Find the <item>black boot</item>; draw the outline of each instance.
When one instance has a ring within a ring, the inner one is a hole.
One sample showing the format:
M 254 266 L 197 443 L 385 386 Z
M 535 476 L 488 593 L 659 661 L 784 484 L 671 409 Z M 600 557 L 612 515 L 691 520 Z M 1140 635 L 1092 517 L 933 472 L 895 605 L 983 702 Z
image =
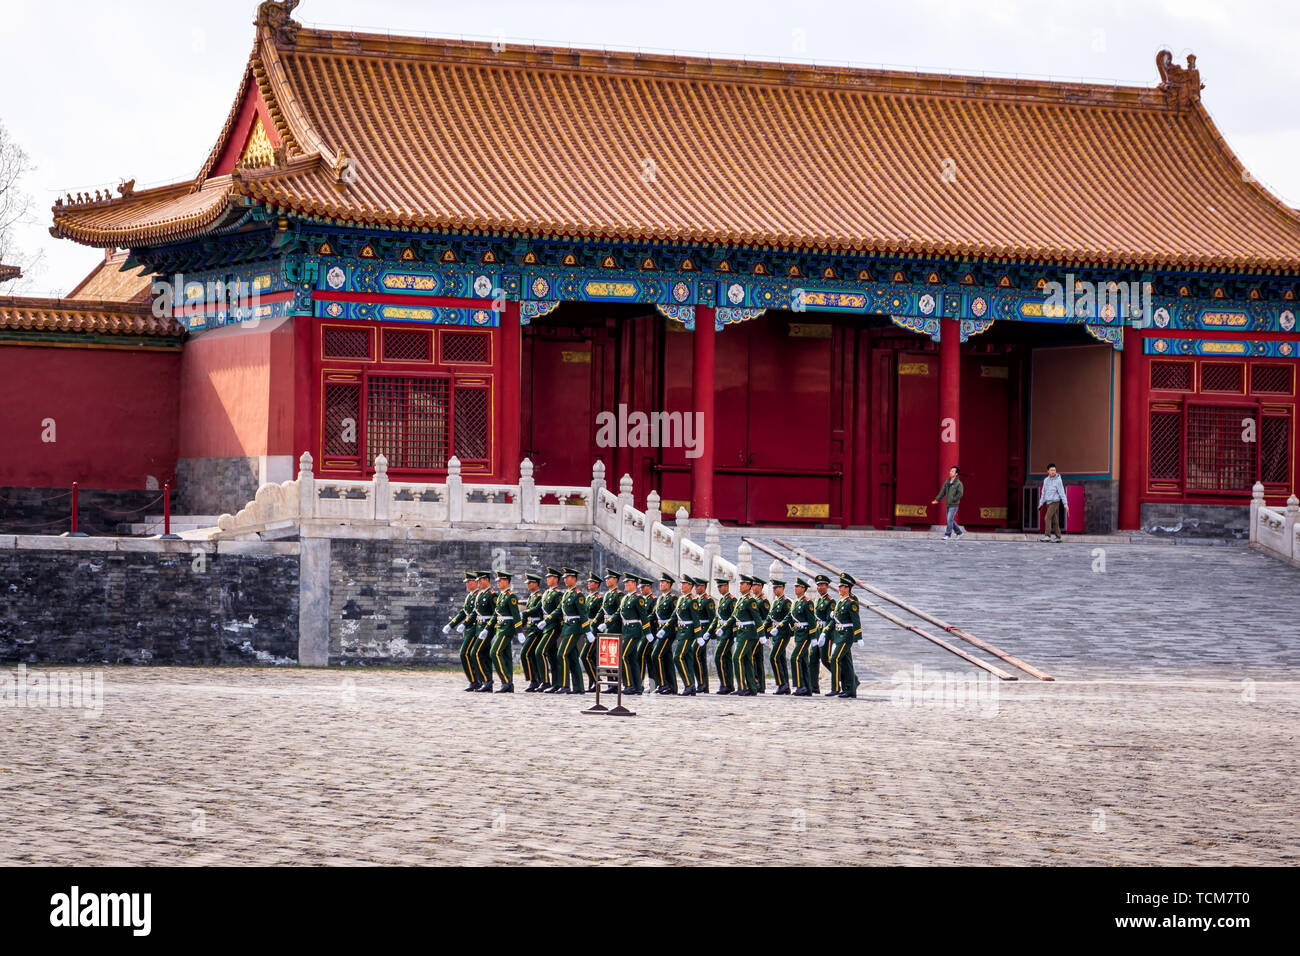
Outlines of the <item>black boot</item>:
M 793 692 L 793 696 L 810 696 L 811 694 L 808 688 L 801 687 Z
M 514 693 L 514 688 L 513 683 L 503 684 L 495 693 Z
M 472 682 L 463 690 L 466 692 L 472 692 L 477 691 L 478 687 L 480 686 L 480 682 Z
M 491 682 L 481 683 L 477 692 L 486 693 L 493 693 L 493 685 Z
M 732 694 L 733 690 L 731 688 L 725 687 L 721 687 L 717 693 L 719 696 L 724 695 Z

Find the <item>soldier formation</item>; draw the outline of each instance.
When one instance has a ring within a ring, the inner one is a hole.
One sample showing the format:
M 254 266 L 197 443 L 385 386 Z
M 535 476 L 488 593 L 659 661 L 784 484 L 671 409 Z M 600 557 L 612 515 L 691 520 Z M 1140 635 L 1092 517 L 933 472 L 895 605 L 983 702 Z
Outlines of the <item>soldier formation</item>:
M 824 664 L 831 674 L 831 689 L 824 695 L 855 699 L 858 683 L 850 651 L 863 632 L 852 577 L 840 575 L 837 598 L 829 593 L 831 579 L 822 573 L 815 577 L 815 598 L 804 578 L 796 578 L 793 599 L 785 595 L 786 582 L 740 575 L 738 596 L 730 593 L 730 579 L 715 579 L 720 596 L 715 603 L 705 579 L 662 574 L 655 596 L 653 579 L 606 569 L 603 592 L 599 575 L 588 573 L 585 594 L 579 586 L 578 570 L 546 568 L 545 577 L 527 572 L 524 607 L 511 589 L 512 575 L 505 572 L 465 571 L 466 596 L 462 608 L 442 630 L 463 633 L 459 660 L 469 683 L 466 692 L 514 692 L 513 644 L 518 642 L 526 692 L 576 694 L 594 691 L 598 680 L 596 649 L 597 634 L 619 635 L 622 694 L 642 694 L 647 675 L 654 681 L 654 693 L 687 696 L 709 693 L 709 642 L 719 693 L 749 696 L 765 693 L 769 664 L 777 695 L 812 696 L 820 694 L 820 669 Z

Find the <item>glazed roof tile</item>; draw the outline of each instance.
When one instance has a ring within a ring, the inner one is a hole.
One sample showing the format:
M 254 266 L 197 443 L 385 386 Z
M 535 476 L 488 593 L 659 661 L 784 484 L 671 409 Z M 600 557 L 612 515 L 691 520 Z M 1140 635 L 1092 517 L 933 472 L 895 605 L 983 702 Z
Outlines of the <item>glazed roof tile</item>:
M 233 222 L 247 200 L 359 225 L 396 225 L 545 236 L 604 237 L 776 247 L 1226 269 L 1300 269 L 1300 216 L 1247 176 L 1200 102 L 1199 73 L 1162 62 L 1159 87 L 1118 87 L 516 46 L 345 33 L 297 27 L 281 4 L 264 3 L 243 89 L 255 84 L 284 147 L 275 167 L 209 178 L 240 101 L 196 181 L 103 202 L 54 208 L 55 233 L 89 244 L 154 244 L 212 231 Z
M 185 332 L 174 319 L 155 317 L 149 307 L 118 302 L 48 299 L 29 297 L 0 297 L 0 330 L 76 333 L 93 333 L 113 335 L 150 336 L 179 338 Z

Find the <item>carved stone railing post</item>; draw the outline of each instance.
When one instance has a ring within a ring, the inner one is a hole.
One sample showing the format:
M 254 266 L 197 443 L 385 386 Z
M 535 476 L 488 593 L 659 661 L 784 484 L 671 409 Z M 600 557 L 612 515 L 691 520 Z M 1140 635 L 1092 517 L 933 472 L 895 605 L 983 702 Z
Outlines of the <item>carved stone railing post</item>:
M 305 452 L 300 456 L 299 463 L 298 488 L 299 496 L 299 509 L 300 521 L 315 517 L 316 494 L 314 487 L 313 458 L 309 452 Z
M 737 569 L 740 574 L 753 576 L 754 571 L 752 557 L 752 548 L 747 542 L 742 541 L 738 548 L 738 553 Z
M 539 499 L 536 491 L 534 477 L 534 466 L 530 459 L 526 458 L 520 462 L 520 471 L 519 494 L 521 506 L 521 521 L 526 524 L 536 523 L 538 519 Z
M 387 472 L 388 464 L 387 457 L 381 454 L 376 457 L 374 464 L 375 471 L 372 480 L 372 516 L 376 521 L 387 523 L 389 519 L 391 497 Z
M 1258 530 L 1259 510 L 1264 504 L 1264 485 L 1260 482 L 1256 482 L 1252 489 L 1252 497 L 1249 508 L 1249 541 L 1253 543 L 1258 542 Z
M 769 566 L 768 573 L 768 580 L 781 579 L 784 571 L 783 565 L 778 561 L 774 559 Z
M 456 524 L 462 520 L 465 497 L 463 487 L 461 473 L 461 463 L 458 457 L 453 455 L 448 462 L 448 473 L 446 482 L 449 523 Z
M 1300 516 L 1300 498 L 1293 494 L 1288 497 L 1285 515 L 1284 532 L 1284 545 L 1286 557 L 1294 560 L 1300 557 L 1296 552 L 1296 543 L 1295 529 Z
M 683 505 L 678 507 L 675 517 L 674 561 L 674 574 L 680 576 L 682 572 L 683 562 L 683 552 L 685 543 L 688 539 L 686 532 L 689 513 Z M 708 570 L 706 567 L 706 576 Z
M 648 556 L 653 555 L 654 528 L 662 522 L 661 499 L 657 491 L 652 490 L 647 497 L 645 517 L 645 548 L 644 553 Z
M 605 475 L 605 464 L 599 459 L 594 462 L 592 473 L 591 492 L 589 503 L 590 516 L 588 521 L 594 526 L 597 522 L 600 492 L 606 488 Z
M 721 555 L 719 523 L 715 518 L 708 522 L 705 532 L 705 550 L 707 557 L 706 572 L 711 576 L 715 559 Z
M 620 515 L 625 507 L 631 507 L 633 504 L 633 481 L 630 474 L 625 474 L 620 480 L 620 491 L 618 495 Z

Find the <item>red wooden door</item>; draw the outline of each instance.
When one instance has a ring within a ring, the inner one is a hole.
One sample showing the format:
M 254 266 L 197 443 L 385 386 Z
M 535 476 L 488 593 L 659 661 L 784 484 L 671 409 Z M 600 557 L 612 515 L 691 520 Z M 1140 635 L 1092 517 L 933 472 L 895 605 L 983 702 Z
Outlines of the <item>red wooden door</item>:
M 870 508 L 870 523 L 879 530 L 896 524 L 894 516 L 895 488 L 895 351 L 888 347 L 871 350 L 872 371 L 870 397 L 870 408 L 857 408 L 857 414 L 870 417 L 871 448 L 869 482 Z
M 592 463 L 595 459 L 595 411 L 593 401 L 593 348 L 590 340 L 534 336 L 531 343 L 531 431 L 525 451 L 534 463 L 536 482 L 547 484 L 581 485 L 590 483 Z
M 963 525 L 991 527 L 1007 527 L 1010 506 L 1007 489 L 1008 449 L 1009 390 L 1012 384 L 1011 360 L 1001 355 L 977 354 L 963 356 L 961 386 L 961 464 L 964 495 L 958 518 Z
M 939 458 L 939 356 L 934 353 L 898 352 L 897 378 L 896 477 L 893 523 L 900 525 L 926 525 L 941 523 L 940 506 L 928 504 L 942 483 Z
M 715 347 L 715 455 L 714 500 L 715 516 L 722 521 L 745 523 L 749 522 L 748 487 L 745 472 L 749 456 L 749 421 L 751 410 L 749 405 L 750 323 L 726 326 L 717 336 Z

